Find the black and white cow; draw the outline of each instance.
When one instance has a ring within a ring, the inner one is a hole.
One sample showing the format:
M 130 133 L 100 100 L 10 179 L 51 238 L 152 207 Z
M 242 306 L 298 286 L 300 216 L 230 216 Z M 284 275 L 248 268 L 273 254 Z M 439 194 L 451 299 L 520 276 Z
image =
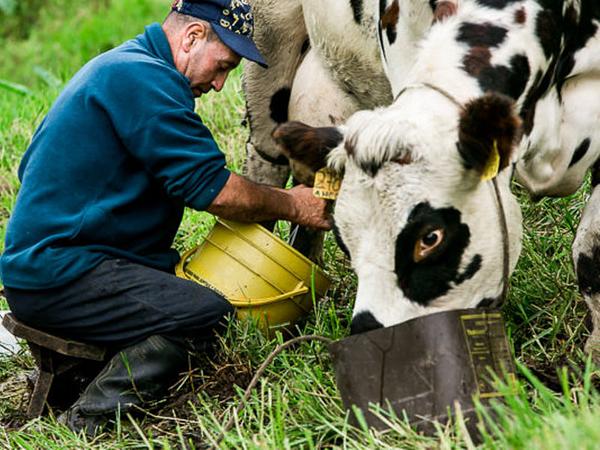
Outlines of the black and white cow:
M 317 128 L 291 122 L 280 127 L 274 134 L 292 158 L 308 161 L 314 169 L 321 165 L 312 154 L 325 155 L 324 147 L 335 147 L 328 157 L 329 165 L 345 175 L 335 209 L 336 229 L 358 275 L 358 289 L 352 327 L 353 333 L 397 323 L 435 311 L 487 305 L 502 296 L 505 284 L 503 266 L 514 269 L 520 250 L 521 214 L 508 185 L 515 168 L 519 179 L 535 195 L 566 195 L 579 187 L 587 170 L 596 163 L 600 154 L 600 1 L 592 0 L 460 0 L 454 14 L 429 26 L 432 18 L 424 19 L 423 1 L 391 0 L 378 2 L 371 17 L 375 18 L 384 68 L 395 101 L 389 106 L 354 113 L 342 126 Z M 595 188 L 584 214 L 572 249 L 581 291 L 592 312 L 595 328 L 586 348 L 591 351 L 600 340 L 600 222 L 600 190 Z M 507 231 L 508 256 L 503 247 L 503 228 Z M 361 17 L 354 17 L 357 28 L 362 25 Z

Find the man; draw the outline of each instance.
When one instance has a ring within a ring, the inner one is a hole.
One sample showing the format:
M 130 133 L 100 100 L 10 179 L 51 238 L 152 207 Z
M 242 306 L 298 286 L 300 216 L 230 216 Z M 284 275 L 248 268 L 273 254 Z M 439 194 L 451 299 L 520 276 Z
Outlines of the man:
M 210 342 L 220 321 L 233 310 L 229 303 L 218 294 L 198 284 L 175 277 L 172 270 L 180 256 L 170 248 L 186 206 L 238 221 L 286 220 L 317 229 L 329 229 L 325 202 L 312 196 L 310 189 L 302 185 L 287 191 L 255 184 L 226 170 L 224 156 L 194 110 L 194 98 L 212 90 L 221 91 L 228 75 L 244 57 L 264 66 L 265 62 L 251 39 L 253 28 L 252 14 L 246 0 L 179 0 L 163 24 L 148 25 L 144 34 L 88 62 L 67 85 L 36 132 L 18 170 L 22 185 L 8 226 L 5 251 L 0 261 L 1 273 L 9 306 L 19 320 L 58 335 L 107 346 L 118 351 L 64 417 L 71 429 L 92 431 L 119 409 L 123 412 L 159 396 L 187 364 L 188 349 L 202 350 Z

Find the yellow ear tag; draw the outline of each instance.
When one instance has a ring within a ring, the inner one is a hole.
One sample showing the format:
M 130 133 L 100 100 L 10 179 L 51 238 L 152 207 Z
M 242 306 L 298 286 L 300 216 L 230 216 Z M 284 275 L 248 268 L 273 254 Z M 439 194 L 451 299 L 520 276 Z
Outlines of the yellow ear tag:
M 486 165 L 482 173 L 481 178 L 482 181 L 488 181 L 492 179 L 498 175 L 500 164 L 500 157 L 499 153 L 497 140 L 494 140 L 493 144 L 493 148 L 491 152 Z
M 342 179 L 338 173 L 331 169 L 327 168 L 323 168 L 315 173 L 315 179 L 313 189 L 313 195 L 317 197 L 329 200 L 334 200 L 337 198 L 341 185 Z

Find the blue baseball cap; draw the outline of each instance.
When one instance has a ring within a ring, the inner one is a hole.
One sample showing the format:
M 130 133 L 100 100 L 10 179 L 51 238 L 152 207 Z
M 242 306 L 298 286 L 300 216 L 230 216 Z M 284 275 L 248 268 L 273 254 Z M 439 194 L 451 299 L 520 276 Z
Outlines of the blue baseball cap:
M 173 3 L 172 10 L 182 14 L 192 16 L 206 21 L 210 23 L 214 31 L 224 44 L 240 56 L 256 63 L 267 69 L 267 63 L 256 46 L 252 38 L 254 31 L 254 18 L 248 0 L 178 0 Z

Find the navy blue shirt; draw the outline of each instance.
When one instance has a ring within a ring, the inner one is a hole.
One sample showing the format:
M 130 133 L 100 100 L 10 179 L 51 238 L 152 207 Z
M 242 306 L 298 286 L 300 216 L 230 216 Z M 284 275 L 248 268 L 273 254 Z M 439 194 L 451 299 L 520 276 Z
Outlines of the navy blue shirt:
M 0 260 L 0 275 L 5 286 L 23 289 L 43 289 L 61 286 L 77 278 L 106 259 L 119 257 L 164 270 L 171 270 L 180 256 L 171 246 L 182 217 L 185 204 L 200 211 L 209 206 L 226 182 L 230 173 L 225 167 L 225 158 L 208 130 L 194 111 L 195 103 L 188 79 L 176 70 L 167 37 L 158 23 L 147 27 L 144 34 L 90 61 L 68 83 L 37 130 L 19 168 L 21 186 L 7 230 L 5 251 Z

